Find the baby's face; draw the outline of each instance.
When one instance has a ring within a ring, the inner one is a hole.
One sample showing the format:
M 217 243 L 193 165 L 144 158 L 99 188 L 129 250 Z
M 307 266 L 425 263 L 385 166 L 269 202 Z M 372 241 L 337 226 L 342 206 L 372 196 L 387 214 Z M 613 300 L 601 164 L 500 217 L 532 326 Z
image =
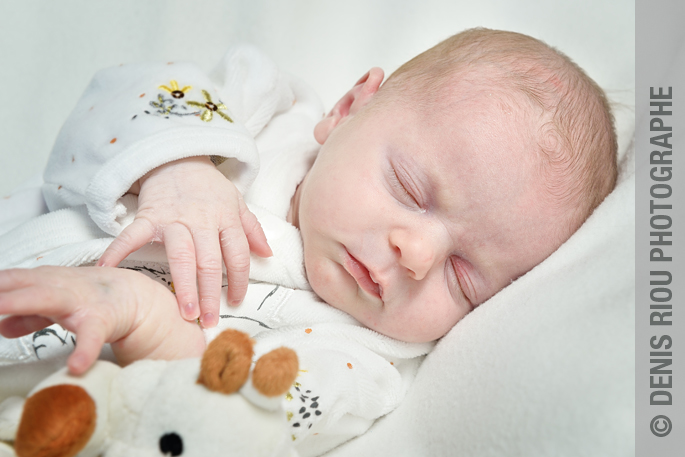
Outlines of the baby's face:
M 531 124 L 519 109 L 508 112 L 500 106 L 496 96 L 467 85 L 456 89 L 450 106 L 441 111 L 448 114 L 422 112 L 392 101 L 348 118 L 336 127 L 323 145 L 316 161 L 301 186 L 299 220 L 304 246 L 306 272 L 312 288 L 327 303 L 351 315 L 370 328 L 397 339 L 414 342 L 429 341 L 441 337 L 465 315 L 547 257 L 564 241 L 551 235 L 561 218 L 544 200 L 544 187 L 535 158 Z

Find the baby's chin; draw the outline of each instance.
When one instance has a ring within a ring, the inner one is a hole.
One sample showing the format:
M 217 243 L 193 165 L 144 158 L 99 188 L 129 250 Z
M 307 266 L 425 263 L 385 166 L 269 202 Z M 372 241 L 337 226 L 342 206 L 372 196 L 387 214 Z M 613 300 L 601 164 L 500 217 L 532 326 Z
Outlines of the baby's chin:
M 369 317 L 363 315 L 361 316 L 354 316 L 361 324 L 370 329 L 393 339 L 409 343 L 425 343 L 437 340 L 446 334 L 452 327 L 446 328 L 440 328 L 436 326 L 428 326 L 424 328 L 417 327 L 415 321 L 411 320 L 410 322 L 396 321 L 375 316 Z

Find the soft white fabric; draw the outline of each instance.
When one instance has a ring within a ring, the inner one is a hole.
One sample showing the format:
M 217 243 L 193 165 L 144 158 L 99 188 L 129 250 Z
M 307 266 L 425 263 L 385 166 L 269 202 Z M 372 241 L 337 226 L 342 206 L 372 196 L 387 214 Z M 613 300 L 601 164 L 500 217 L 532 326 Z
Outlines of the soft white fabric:
M 288 435 L 302 456 L 318 455 L 366 431 L 373 421 L 398 407 L 423 357 L 434 344 L 411 344 L 393 340 L 361 326 L 351 317 L 320 301 L 307 285 L 300 232 L 285 220 L 290 199 L 318 150 L 312 132 L 322 113 L 318 99 L 306 85 L 277 71 L 272 62 L 252 47 L 242 46 L 231 50 L 215 72 L 216 94 L 196 67 L 184 64 L 121 67 L 99 71 L 62 130 L 45 173 L 44 195 L 53 212 L 31 219 L 0 236 L 0 268 L 48 265 L 84 265 L 98 258 L 117 233 L 132 220 L 138 206 L 135 195 L 120 196 L 149 169 L 182 157 L 210 153 L 230 158 L 218 168 L 239 185 L 248 205 L 261 223 L 274 255 L 267 259 L 251 258 L 249 294 L 238 308 L 228 307 L 222 295 L 219 327 L 205 331 L 208 342 L 225 328 L 238 328 L 254 336 L 256 357 L 284 344 L 297 350 L 302 372 L 282 403 L 291 425 Z M 3 364 L 15 371 L 17 362 L 39 377 L 50 359 L 63 359 L 73 346 L 73 336 L 53 326 L 53 333 L 27 336 L 17 341 L 0 340 Z M 177 80 L 179 88 L 193 85 L 183 96 L 197 101 L 199 88 L 208 87 L 214 103 L 225 102 L 233 123 L 216 114 L 210 123 L 182 110 L 182 99 L 171 100 L 157 85 Z M 137 270 L 171 288 L 171 279 L 163 249 L 153 244 L 133 254 L 120 266 Z M 20 389 L 8 379 L 2 389 L 14 394 Z
M 117 201 L 134 182 L 149 171 L 167 162 L 195 155 L 215 155 L 234 159 L 221 169 L 243 194 L 249 188 L 257 174 L 259 159 L 253 139 L 273 116 L 294 104 L 294 94 L 271 60 L 249 46 L 241 46 L 229 52 L 214 73 L 216 79 L 209 78 L 194 64 L 170 63 L 123 65 L 98 72 L 62 128 L 46 167 L 43 190 L 50 211 L 85 204 L 91 217 L 104 232 L 116 236 L 122 228 L 117 219 L 126 215 L 126 209 Z M 219 105 L 219 110 L 189 105 L 187 101 Z M 163 86 L 176 92 L 162 90 Z

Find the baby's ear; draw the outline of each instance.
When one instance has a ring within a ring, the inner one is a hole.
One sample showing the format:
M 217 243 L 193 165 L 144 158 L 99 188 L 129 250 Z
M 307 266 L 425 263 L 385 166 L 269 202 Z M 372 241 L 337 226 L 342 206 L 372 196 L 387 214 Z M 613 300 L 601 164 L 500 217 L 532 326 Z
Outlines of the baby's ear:
M 375 67 L 367 72 L 363 77 L 359 79 L 352 89 L 345 94 L 336 104 L 328 115 L 317 124 L 314 131 L 315 138 L 318 143 L 323 144 L 328 138 L 330 134 L 340 122 L 342 120 L 347 117 L 355 114 L 372 99 L 373 95 L 377 92 L 384 78 L 384 73 L 381 68 Z

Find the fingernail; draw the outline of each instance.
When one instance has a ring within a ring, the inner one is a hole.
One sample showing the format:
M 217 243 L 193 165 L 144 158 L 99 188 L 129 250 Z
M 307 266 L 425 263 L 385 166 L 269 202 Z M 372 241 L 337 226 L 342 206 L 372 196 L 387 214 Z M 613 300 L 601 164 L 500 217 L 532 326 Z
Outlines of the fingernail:
M 77 354 L 72 357 L 69 365 L 70 369 L 73 373 L 78 374 L 85 370 L 86 360 L 85 356 L 82 354 Z
M 233 306 L 237 306 L 241 304 L 242 302 L 242 300 L 240 299 L 233 299 L 235 300 L 231 301 L 231 305 Z
M 215 324 L 214 323 L 214 317 L 212 313 L 207 313 L 202 317 L 201 322 L 203 327 L 207 328 L 211 326 L 212 328 Z
M 184 307 L 184 312 L 186 316 L 186 319 L 194 319 L 198 317 L 197 313 L 196 313 L 194 304 L 192 303 L 187 303 Z

